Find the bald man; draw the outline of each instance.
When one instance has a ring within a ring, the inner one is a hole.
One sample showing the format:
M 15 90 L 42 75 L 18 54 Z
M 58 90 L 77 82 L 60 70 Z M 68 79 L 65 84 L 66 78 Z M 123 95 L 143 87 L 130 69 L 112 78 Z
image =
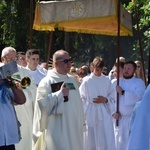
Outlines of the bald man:
M 77 83 L 74 78 L 74 77 L 68 74 L 70 70 L 71 66 L 71 58 L 67 51 L 61 50 L 56 51 L 53 56 L 54 69 L 48 71 L 48 73 L 46 77 L 42 79 L 38 87 L 37 94 L 37 102 L 38 102 L 41 114 L 39 120 L 40 122 L 40 128 L 37 128 L 37 126 L 35 126 L 36 132 L 46 130 L 45 141 L 46 145 L 45 150 L 83 150 L 83 135 L 84 123 L 83 110 Z M 57 89 L 52 89 L 52 84 L 55 83 L 60 83 L 60 85 L 58 85 Z

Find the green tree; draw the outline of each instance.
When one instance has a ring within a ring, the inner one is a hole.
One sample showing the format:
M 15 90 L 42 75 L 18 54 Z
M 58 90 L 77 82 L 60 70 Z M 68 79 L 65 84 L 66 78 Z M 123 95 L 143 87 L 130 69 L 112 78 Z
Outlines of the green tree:
M 87 64 L 92 61 L 95 56 L 100 55 L 104 57 L 106 61 L 106 64 L 110 69 L 115 61 L 116 56 L 117 42 L 117 37 L 113 37 L 100 35 L 93 35 L 85 34 L 71 33 L 65 34 L 64 32 L 56 30 L 53 35 L 52 47 L 51 52 L 51 57 L 54 52 L 58 49 L 65 48 L 70 52 L 73 59 L 77 64 L 81 64 L 85 63 Z M 15 47 L 19 51 L 26 51 L 29 47 L 29 38 L 30 16 L 30 0 L 0 0 L 0 31 L 1 35 L 0 40 L 0 45 L 2 49 L 4 46 L 8 46 L 10 45 Z M 127 9 L 132 13 L 133 19 L 133 23 L 134 27 L 133 29 L 134 37 L 121 37 L 121 55 L 125 57 L 129 60 L 134 60 L 140 58 L 138 42 L 136 31 L 136 25 L 134 8 L 134 4 L 129 0 L 122 0 L 122 2 Z M 149 42 L 150 34 L 150 28 L 149 30 L 150 18 L 149 13 L 150 5 L 149 0 L 138 0 L 136 1 L 139 19 L 139 24 L 142 37 L 142 44 L 144 55 L 144 59 L 147 60 L 147 55 L 149 54 L 150 40 Z M 33 30 L 33 48 L 40 49 L 42 59 L 46 59 L 47 55 L 50 32 L 45 32 L 37 31 Z M 33 10 L 35 10 L 36 1 L 33 1 Z M 64 44 L 67 43 L 67 46 Z M 69 39 L 69 41 L 65 40 Z
M 150 45 L 150 40 L 149 42 L 150 36 L 150 13 L 149 15 L 150 7 L 150 1 L 148 0 L 143 1 L 141 0 L 136 0 L 134 3 L 134 1 L 129 3 L 128 6 L 126 6 L 129 11 L 132 12 L 133 20 L 133 24 L 134 32 L 138 32 L 137 31 L 137 22 L 139 26 L 139 31 L 140 31 L 142 47 L 144 58 L 144 59 L 147 63 L 149 53 Z M 133 44 L 133 48 L 134 52 L 132 56 L 133 56 L 138 59 L 140 59 L 139 47 L 139 43 L 137 38 L 136 38 L 134 43 Z M 138 33 L 134 33 L 136 34 Z

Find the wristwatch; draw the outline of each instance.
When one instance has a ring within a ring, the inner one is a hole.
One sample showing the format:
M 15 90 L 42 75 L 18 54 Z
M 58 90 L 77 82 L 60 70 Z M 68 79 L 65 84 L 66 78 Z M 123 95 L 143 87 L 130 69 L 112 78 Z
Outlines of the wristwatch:
M 125 92 L 125 90 L 122 90 L 121 93 L 123 96 Z

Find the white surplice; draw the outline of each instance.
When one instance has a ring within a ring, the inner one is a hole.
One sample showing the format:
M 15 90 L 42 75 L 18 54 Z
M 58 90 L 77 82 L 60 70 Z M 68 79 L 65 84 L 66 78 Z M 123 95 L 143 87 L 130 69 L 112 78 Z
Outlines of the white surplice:
M 31 82 L 30 86 L 25 89 L 23 89 L 23 91 L 26 97 L 26 103 L 22 105 L 19 105 L 15 106 L 16 113 L 19 121 L 21 124 L 20 130 L 21 132 L 21 137 L 22 137 L 21 141 L 17 144 L 15 145 L 16 149 L 17 150 L 32 150 L 32 140 L 33 134 L 32 136 L 33 126 L 33 118 L 34 106 L 36 95 L 36 88 L 37 90 L 36 84 L 32 77 L 29 74 L 26 68 L 23 67 L 18 65 L 18 70 L 20 71 L 14 74 L 16 75 L 20 75 L 21 79 L 27 76 L 28 77 L 30 78 Z
M 33 131 L 35 135 L 36 136 L 39 131 L 47 130 L 46 131 L 45 138 L 46 150 L 83 150 L 83 139 L 84 121 L 84 117 L 81 99 L 79 93 L 78 86 L 74 78 L 68 74 L 67 75 L 63 75 L 59 74 L 53 69 L 54 70 L 49 70 L 47 76 L 41 80 L 41 81 L 38 87 L 37 93 L 37 97 L 36 101 L 39 105 L 40 110 L 39 111 L 37 106 L 37 110 L 35 111 L 34 122 L 34 127 Z M 51 83 L 62 82 L 62 81 L 66 83 L 73 83 L 75 89 L 71 89 L 69 90 L 68 101 L 64 103 L 64 98 L 62 93 L 61 90 L 52 93 L 51 88 Z M 38 117 L 38 110 L 40 114 Z
M 47 70 L 46 69 L 41 67 L 38 65 L 36 69 L 37 70 L 31 70 L 30 67 L 29 69 L 27 65 L 26 67 L 29 73 L 34 79 L 36 83 L 37 86 L 41 80 L 46 76 L 47 72 Z
M 84 111 L 85 113 L 88 130 L 85 137 L 85 150 L 115 150 L 115 142 L 113 125 L 112 116 L 112 112 L 114 111 L 115 97 L 115 90 L 111 82 L 106 76 L 102 75 L 98 77 L 91 73 L 91 74 L 87 79 L 83 81 L 79 88 L 80 93 L 83 103 Z M 97 98 L 98 96 L 102 96 L 107 98 L 108 99 L 108 103 L 98 103 L 100 104 L 93 103 L 93 98 Z
M 119 96 L 119 114 L 120 112 L 119 125 L 115 129 L 116 142 L 117 150 L 126 150 L 129 138 L 130 128 L 130 126 L 131 116 L 136 103 L 136 102 L 140 101 L 144 93 L 145 89 L 145 85 L 143 81 L 144 80 L 142 80 L 138 78 L 133 77 L 129 79 L 120 78 L 119 82 L 119 86 L 125 91 L 124 94 Z M 114 87 L 116 87 L 117 81 L 114 81 L 113 83 Z

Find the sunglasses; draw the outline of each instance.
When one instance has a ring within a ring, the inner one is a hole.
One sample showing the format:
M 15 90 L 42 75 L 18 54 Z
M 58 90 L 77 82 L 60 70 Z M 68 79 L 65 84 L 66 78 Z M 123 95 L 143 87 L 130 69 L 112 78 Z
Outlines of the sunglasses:
M 65 59 L 63 60 L 57 60 L 57 62 L 64 62 L 66 64 L 70 62 L 71 64 L 72 60 L 70 59 Z

